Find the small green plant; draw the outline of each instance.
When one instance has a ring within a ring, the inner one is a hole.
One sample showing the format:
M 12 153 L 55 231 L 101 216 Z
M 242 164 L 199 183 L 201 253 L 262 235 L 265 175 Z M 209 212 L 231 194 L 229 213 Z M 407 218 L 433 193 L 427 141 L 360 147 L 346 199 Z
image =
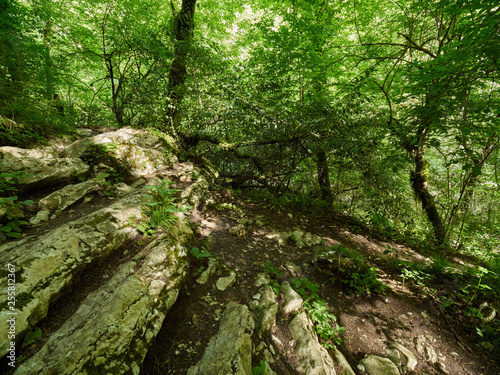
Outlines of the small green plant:
M 259 366 L 254 366 L 252 370 L 253 375 L 265 375 L 268 373 L 266 364 L 264 360 L 261 360 Z
M 273 265 L 271 261 L 268 261 L 268 262 L 264 264 L 264 272 L 268 274 L 272 277 L 281 277 L 282 275 L 281 271 L 280 271 L 279 267 L 273 266 Z
M 271 261 L 268 261 L 268 262 L 264 264 L 264 272 L 270 275 L 270 282 L 264 286 L 270 286 L 273 290 L 276 296 L 279 294 L 280 285 L 278 280 L 277 279 L 278 277 L 282 277 L 282 272 L 281 272 L 279 267 L 274 266 Z
M 462 289 L 462 292 L 466 294 L 465 300 L 467 301 L 467 307 L 471 312 L 472 310 L 471 304 L 476 298 L 479 292 L 487 292 L 493 290 L 490 286 L 482 282 L 483 278 L 490 273 L 495 273 L 483 267 L 479 266 L 478 265 L 477 270 L 473 270 L 473 274 L 478 278 L 478 282 L 475 285 L 471 283 Z
M 339 279 L 348 286 L 350 290 L 359 296 L 363 293 L 369 293 L 372 291 L 383 293 L 385 289 L 385 285 L 378 279 L 377 274 L 378 269 L 374 267 L 370 267 L 364 256 L 352 249 L 347 248 L 341 245 L 338 245 L 331 248 L 338 253 L 338 266 L 337 279 Z M 334 277 L 331 281 L 335 281 Z
M 28 332 L 25 337 L 23 342 L 22 347 L 25 347 L 37 342 L 38 341 L 41 339 L 42 335 L 42 330 L 38 327 L 37 327 L 32 331 Z
M 201 249 L 197 247 L 194 247 L 191 249 L 191 253 L 199 260 L 203 260 L 201 259 L 212 257 L 212 254 L 209 253 L 204 246 L 201 246 Z
M 340 327 L 337 323 L 337 317 L 331 313 L 325 301 L 319 297 L 317 293 L 319 290 L 319 285 L 312 282 L 305 278 L 302 278 L 291 281 L 297 291 L 305 301 L 303 305 L 308 315 L 315 325 L 316 332 L 323 340 L 322 345 L 327 348 L 333 348 L 334 344 L 340 344 L 341 340 L 340 335 L 345 331 L 345 327 Z
M 13 172 L 6 172 L 0 173 L 0 216 L 4 216 L 4 222 L 0 224 L 0 241 L 6 239 L 6 237 L 17 238 L 21 237 L 22 226 L 29 225 L 29 223 L 18 218 L 22 206 L 29 205 L 34 205 L 35 201 L 29 200 L 19 201 L 17 195 L 17 187 L 16 187 L 18 179 L 27 175 L 26 173 L 18 171 Z
M 116 184 L 123 181 L 123 179 L 119 172 L 116 171 L 112 169 L 109 169 L 104 173 L 101 174 L 97 177 L 103 180 L 102 186 L 104 195 L 108 196 L 109 197 L 115 197 L 116 195 Z
M 174 225 L 179 219 L 175 214 L 179 212 L 187 213 L 186 209 L 182 207 L 177 207 L 176 199 L 173 195 L 173 193 L 181 190 L 168 188 L 171 183 L 163 180 L 161 186 L 147 186 L 151 193 L 147 195 L 153 197 L 153 201 L 145 203 L 145 214 L 149 217 L 148 221 L 136 225 L 136 228 L 144 235 L 152 235 L 160 229 L 171 230 Z

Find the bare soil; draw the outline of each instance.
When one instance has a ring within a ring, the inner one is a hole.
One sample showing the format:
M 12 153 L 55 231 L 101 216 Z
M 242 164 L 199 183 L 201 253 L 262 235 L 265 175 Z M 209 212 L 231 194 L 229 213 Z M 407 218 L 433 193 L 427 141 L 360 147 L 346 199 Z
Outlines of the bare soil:
M 145 360 L 141 374 L 186 374 L 189 368 L 199 361 L 211 337 L 217 334 L 220 319 L 227 303 L 233 300 L 247 305 L 260 290 L 255 284 L 257 274 L 263 272 L 265 263 L 270 262 L 282 271 L 281 281 L 302 277 L 320 285 L 320 294 L 345 330 L 339 348 L 357 373 L 363 373 L 355 367 L 366 354 L 387 356 L 385 352 L 390 343 L 398 341 L 417 355 L 419 362 L 415 371 L 409 374 L 442 374 L 442 371 L 427 362 L 424 355 L 416 351 L 415 342 L 418 336 L 425 337 L 427 346 L 432 346 L 449 374 L 460 375 L 496 375 L 500 373 L 500 365 L 478 346 L 474 333 L 463 329 L 453 316 L 447 316 L 423 291 L 405 284 L 383 255 L 387 243 L 396 250 L 401 258 L 416 261 L 426 261 L 424 256 L 404 246 L 384 241 L 363 230 L 349 228 L 349 219 L 333 214 L 326 214 L 318 217 L 281 211 L 262 202 L 250 201 L 230 193 L 221 191 L 210 193 L 216 204 L 194 215 L 191 220 L 199 226 L 199 246 L 203 245 L 223 264 L 204 286 L 196 282 L 200 269 L 206 266 L 207 260 L 193 260 L 189 277 L 175 304 L 169 313 Z M 289 231 L 296 228 L 321 236 L 327 245 L 341 244 L 362 253 L 371 265 L 379 269 L 379 278 L 388 287 L 383 294 L 373 294 L 352 295 L 341 282 L 334 283 L 312 263 L 314 249 L 299 248 L 290 243 L 280 246 L 272 239 L 265 236 L 272 232 Z M 273 345 L 277 351 L 273 368 L 278 374 L 297 374 L 295 369 L 296 358 L 287 343 L 290 339 L 286 326 L 290 318 L 279 312 L 272 334 L 280 340 L 283 345 L 276 344 L 269 333 L 260 336 L 254 332 L 254 344 L 257 349 L 262 341 Z M 222 292 L 215 287 L 216 278 L 228 275 L 228 268 L 237 272 L 237 279 L 234 285 Z M 240 237 L 229 234 L 228 229 L 238 224 L 243 217 L 253 223 L 247 227 L 247 235 Z M 242 214 L 234 210 L 220 208 L 220 203 L 229 203 L 242 210 Z M 259 351 L 253 358 L 253 366 L 257 366 L 264 357 Z M 288 261 L 300 266 L 300 271 L 295 271 L 286 266 Z M 256 218 L 265 223 L 261 226 L 255 224 Z

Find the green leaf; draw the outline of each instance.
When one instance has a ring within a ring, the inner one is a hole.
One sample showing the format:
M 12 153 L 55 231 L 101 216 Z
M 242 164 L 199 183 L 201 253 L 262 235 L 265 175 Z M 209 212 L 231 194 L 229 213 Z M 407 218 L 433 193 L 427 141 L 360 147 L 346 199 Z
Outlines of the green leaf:
M 37 203 L 32 200 L 24 200 L 26 201 L 22 201 L 18 202 L 19 204 L 26 205 L 33 205 Z
M 38 327 L 37 326 L 34 330 L 27 333 L 24 339 L 22 346 L 23 347 L 30 345 L 38 341 L 42 336 L 42 330 Z

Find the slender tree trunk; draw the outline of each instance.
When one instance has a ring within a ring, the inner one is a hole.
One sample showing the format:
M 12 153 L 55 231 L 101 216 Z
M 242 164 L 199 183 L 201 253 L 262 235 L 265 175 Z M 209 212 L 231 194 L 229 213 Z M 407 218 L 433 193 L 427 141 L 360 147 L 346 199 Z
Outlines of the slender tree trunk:
M 189 45 L 194 27 L 194 17 L 196 4 L 196 0 L 183 0 L 181 9 L 176 16 L 176 20 L 174 24 L 174 32 L 176 40 L 174 51 L 174 58 L 172 62 L 169 77 L 169 86 L 170 102 L 167 111 L 168 118 L 165 120 L 169 121 L 173 131 L 176 132 L 179 128 L 181 116 L 180 108 L 185 92 L 184 84 L 186 79 L 187 71 L 187 58 L 190 47 Z
M 320 187 L 322 199 L 332 205 L 333 200 L 333 196 L 331 188 L 329 173 L 328 163 L 327 156 L 325 151 L 322 150 L 316 153 L 316 160 L 318 179 L 318 183 Z

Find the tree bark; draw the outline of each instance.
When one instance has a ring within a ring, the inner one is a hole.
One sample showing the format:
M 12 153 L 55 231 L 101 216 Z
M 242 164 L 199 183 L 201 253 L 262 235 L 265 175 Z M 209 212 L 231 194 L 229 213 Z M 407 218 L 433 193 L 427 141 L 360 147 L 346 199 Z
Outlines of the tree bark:
M 327 156 L 325 151 L 322 150 L 316 153 L 316 160 L 318 179 L 318 183 L 320 187 L 322 199 L 326 201 L 328 204 L 332 204 L 333 200 L 333 196 L 331 188 L 328 165 Z
M 429 165 L 428 161 L 424 157 L 425 150 L 424 147 L 416 147 L 411 154 L 415 164 L 415 170 L 410 172 L 410 179 L 413 191 L 418 200 L 421 202 L 422 207 L 425 212 L 427 217 L 433 228 L 434 237 L 438 245 L 444 244 L 446 237 L 446 231 L 443 222 L 436 205 L 434 198 L 431 194 L 428 189 Z
M 189 43 L 191 39 L 194 27 L 194 18 L 196 3 L 197 0 L 183 0 L 181 8 L 174 23 L 174 33 L 176 40 L 174 51 L 174 58 L 172 62 L 169 77 L 169 94 L 171 102 L 167 104 L 167 115 L 166 122 L 169 122 L 174 134 L 179 128 L 181 116 L 180 108 L 185 92 L 185 83 L 187 72 L 187 58 L 189 50 Z M 166 129 L 168 129 L 168 123 L 166 123 Z

